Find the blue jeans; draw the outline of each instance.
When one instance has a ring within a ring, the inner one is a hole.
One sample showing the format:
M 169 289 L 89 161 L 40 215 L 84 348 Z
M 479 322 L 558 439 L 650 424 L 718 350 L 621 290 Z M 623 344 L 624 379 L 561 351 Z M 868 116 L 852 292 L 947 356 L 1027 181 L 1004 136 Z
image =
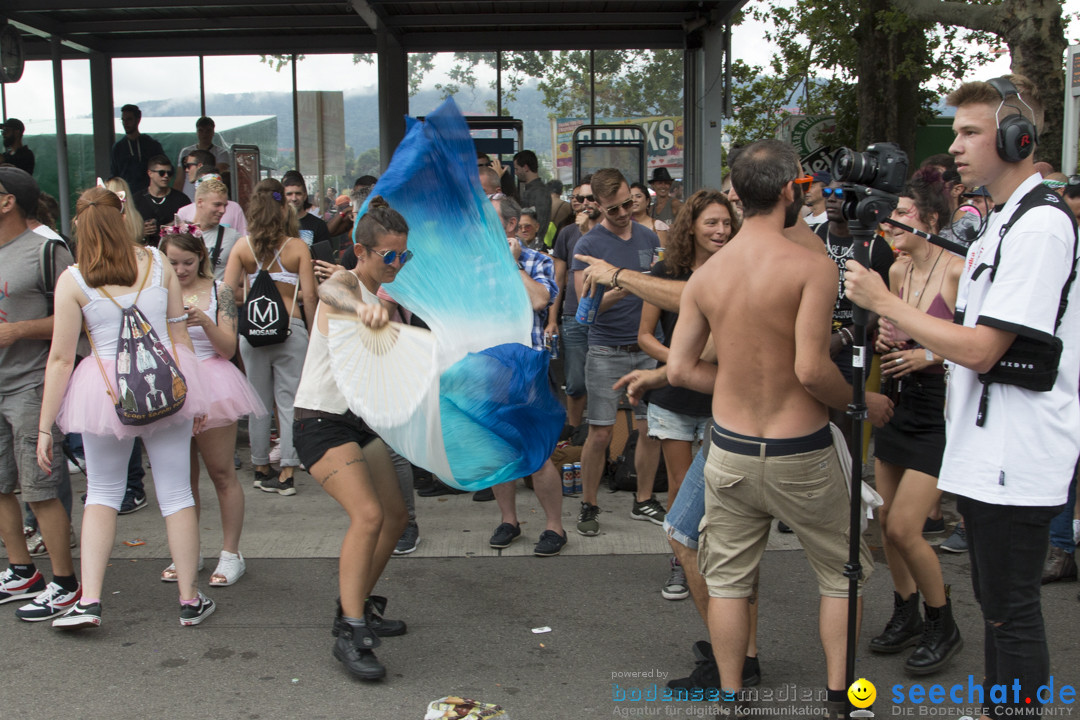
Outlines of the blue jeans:
M 1073 533 L 1073 518 L 1076 501 L 1077 485 L 1077 477 L 1075 473 L 1069 487 L 1067 504 L 1060 514 L 1051 521 L 1049 533 L 1049 540 L 1052 545 L 1071 554 L 1075 552 L 1075 545 Z
M 705 513 L 705 485 L 704 472 L 710 442 L 706 439 L 693 461 L 685 476 L 671 507 L 667 513 L 663 526 L 669 537 L 692 550 L 698 550 L 700 533 L 699 528 L 701 520 Z
M 563 359 L 565 378 L 565 391 L 567 396 L 577 398 L 586 394 L 585 375 L 585 362 L 588 349 L 588 326 L 578 323 L 574 315 L 562 315 L 562 333 L 561 338 L 563 346 Z
M 127 482 L 126 495 L 131 495 L 136 497 L 145 496 L 145 489 L 144 484 L 145 472 L 142 459 L 143 444 L 140 438 L 136 438 L 129 460 L 127 474 Z
M 1061 511 L 1061 507 L 1027 507 L 990 504 L 960 496 L 957 507 L 965 520 L 974 594 L 981 607 L 984 620 L 984 697 L 979 704 L 990 708 L 990 717 L 1004 717 L 1002 707 L 1008 706 L 1017 711 L 1039 707 L 1037 689 L 1048 681 L 1049 673 L 1049 656 L 1041 607 L 1041 579 L 1043 562 L 1046 554 L 1050 521 Z M 998 705 L 991 701 L 990 690 L 993 685 L 1009 685 L 1008 702 Z M 1019 703 L 1012 703 L 1014 681 L 1020 684 Z M 1031 698 L 1031 704 L 1025 704 L 1024 698 Z

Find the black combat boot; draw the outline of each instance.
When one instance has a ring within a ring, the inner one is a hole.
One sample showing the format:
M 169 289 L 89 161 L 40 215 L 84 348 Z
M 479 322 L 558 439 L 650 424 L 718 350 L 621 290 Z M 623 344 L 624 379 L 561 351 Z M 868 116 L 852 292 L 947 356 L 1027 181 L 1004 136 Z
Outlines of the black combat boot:
M 343 622 L 339 627 L 339 633 L 335 642 L 333 656 L 342 663 L 350 674 L 365 680 L 377 680 L 386 676 L 386 669 L 377 658 L 373 651 L 382 641 L 365 625 L 354 626 Z
M 948 585 L 946 591 L 946 603 L 944 607 L 934 608 L 924 604 L 926 617 L 923 634 L 919 644 L 905 663 L 905 670 L 912 675 L 924 675 L 934 673 L 945 665 L 964 645 L 952 612 Z
M 877 653 L 890 654 L 897 653 L 910 646 L 917 644 L 922 636 L 924 625 L 918 609 L 919 603 L 919 592 L 914 593 L 906 600 L 894 591 L 894 611 L 883 632 L 878 636 L 870 640 L 869 644 L 870 650 Z

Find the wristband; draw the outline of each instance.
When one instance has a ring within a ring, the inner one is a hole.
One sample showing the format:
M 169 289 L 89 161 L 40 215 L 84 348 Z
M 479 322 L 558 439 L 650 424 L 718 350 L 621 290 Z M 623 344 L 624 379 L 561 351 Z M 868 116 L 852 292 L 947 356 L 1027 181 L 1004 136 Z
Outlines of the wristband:
M 45 434 L 50 436 L 51 438 L 51 431 L 43 431 L 39 429 L 38 432 L 38 434 Z
M 612 281 L 612 286 L 617 289 L 621 289 L 619 285 L 617 280 L 622 268 L 617 268 L 613 274 Z
M 925 357 L 928 363 L 934 363 L 934 355 L 931 350 L 925 348 Z
M 180 323 L 187 321 L 189 317 L 189 313 L 185 313 L 182 315 L 177 317 L 171 318 L 167 318 L 167 323 L 173 324 Z

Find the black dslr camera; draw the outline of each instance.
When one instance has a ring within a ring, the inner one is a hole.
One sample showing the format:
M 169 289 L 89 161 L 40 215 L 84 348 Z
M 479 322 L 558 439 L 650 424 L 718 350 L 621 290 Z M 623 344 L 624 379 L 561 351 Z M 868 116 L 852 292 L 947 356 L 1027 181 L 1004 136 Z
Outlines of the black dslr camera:
M 838 151 L 833 163 L 833 176 L 840 182 L 867 186 L 887 193 L 898 194 L 903 188 L 907 179 L 907 156 L 895 143 L 876 143 L 868 146 L 865 152 L 859 153 L 845 147 Z

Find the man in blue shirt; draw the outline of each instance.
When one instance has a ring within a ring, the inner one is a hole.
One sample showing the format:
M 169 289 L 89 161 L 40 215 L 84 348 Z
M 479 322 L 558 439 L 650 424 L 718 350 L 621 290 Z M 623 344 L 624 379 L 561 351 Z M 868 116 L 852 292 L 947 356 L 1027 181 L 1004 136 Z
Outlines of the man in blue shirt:
M 589 328 L 589 346 L 585 370 L 589 431 L 582 453 L 583 499 L 577 529 L 580 534 L 590 536 L 599 534 L 597 496 L 621 394 L 612 387 L 619 378 L 636 369 L 653 369 L 657 363 L 639 347 L 637 342 L 642 300 L 619 287 L 616 274 L 613 286 L 605 292 L 594 324 Z M 578 299 L 592 293 L 593 283 L 586 285 L 584 271 L 588 264 L 581 257 L 599 258 L 618 268 L 644 272 L 649 270 L 660 242 L 654 232 L 633 221 L 628 183 L 618 169 L 598 170 L 591 178 L 591 189 L 602 216 L 601 222 L 581 238 L 575 246 L 575 258 L 571 266 Z M 630 517 L 662 525 L 665 517 L 664 507 L 651 495 L 660 453 L 660 441 L 648 437 L 645 404 L 640 404 L 634 409 L 638 440 L 634 457 L 638 486 Z

